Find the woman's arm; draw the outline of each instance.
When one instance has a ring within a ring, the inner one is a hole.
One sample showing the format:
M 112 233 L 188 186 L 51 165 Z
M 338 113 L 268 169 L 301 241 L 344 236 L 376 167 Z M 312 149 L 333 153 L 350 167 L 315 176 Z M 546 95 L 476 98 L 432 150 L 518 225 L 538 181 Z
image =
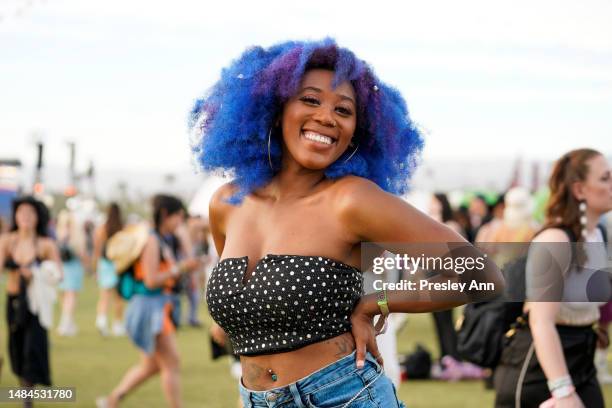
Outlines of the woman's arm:
M 536 353 L 539 362 L 545 374 L 548 379 L 553 379 L 569 375 L 564 357 L 560 339 L 555 324 L 555 320 L 560 308 L 560 303 L 556 302 L 536 302 L 530 304 L 529 311 L 529 324 L 532 334 Z
M 561 229 L 548 229 L 539 234 L 533 241 L 527 261 L 526 272 L 527 295 L 529 299 L 538 299 L 542 301 L 533 301 L 526 303 L 525 309 L 529 312 L 529 324 L 538 361 L 548 381 L 565 377 L 569 375 L 560 338 L 556 326 L 556 319 L 562 303 L 545 300 L 561 299 L 563 276 L 571 260 L 571 250 L 568 237 Z M 562 403 L 571 406 L 583 406 L 575 394 L 566 398 L 562 398 Z M 556 243 L 566 243 L 567 247 Z M 554 245 L 548 245 L 544 243 L 555 243 Z
M 338 191 L 337 208 L 340 220 L 356 242 L 380 242 L 389 252 L 404 254 L 406 244 L 411 244 L 412 255 L 424 253 L 428 256 L 449 256 L 453 243 L 460 247 L 470 255 L 476 256 L 481 254 L 457 233 L 447 226 L 436 221 L 396 196 L 385 192 L 372 182 L 358 177 L 347 177 Z M 452 301 L 435 301 L 419 300 L 413 291 L 388 291 L 387 295 L 390 312 L 428 312 L 447 309 L 466 303 L 469 297 L 454 296 Z M 504 281 L 500 271 L 493 265 L 487 268 L 487 282 L 494 283 L 495 291 L 489 295 L 499 294 L 503 289 Z M 379 311 L 375 294 L 362 297 L 360 304 L 366 314 L 376 315 Z M 458 274 L 452 273 L 454 278 Z
M 0 234 L 0 275 L 5 269 L 4 265 L 5 263 L 7 250 L 8 244 L 7 245 L 9 234 L 7 233 L 5 234 Z
M 92 265 L 91 266 L 94 273 L 97 273 L 97 267 L 99 260 L 102 256 L 102 249 L 106 240 L 106 234 L 104 226 L 100 226 L 102 227 L 97 228 L 94 234 L 93 243 Z
M 224 249 L 225 241 L 226 222 L 230 211 L 231 211 L 233 206 L 227 203 L 226 200 L 235 192 L 236 188 L 230 182 L 217 189 L 217 190 L 213 195 L 209 204 L 209 223 L 211 233 L 218 256 L 220 258 Z
M 44 254 L 45 259 L 55 262 L 60 272 L 59 282 L 63 279 L 63 264 L 61 260 L 59 249 L 55 241 L 50 238 L 45 238 L 43 242 L 44 248 Z
M 144 283 L 147 288 L 152 289 L 161 287 L 167 279 L 175 277 L 178 275 L 178 269 L 171 268 L 168 272 L 159 272 L 160 262 L 160 246 L 158 240 L 154 235 L 150 235 L 142 253 L 140 262 L 143 269 L 144 277 Z
M 375 184 L 365 179 L 349 176 L 340 181 L 335 200 L 336 206 L 335 211 L 341 223 L 349 233 L 349 237 L 354 243 L 369 242 L 376 242 L 392 253 L 406 254 L 406 244 L 413 244 L 410 252 L 418 254 L 424 252 L 431 256 L 448 256 L 453 248 L 461 247 L 461 253 L 468 249 L 468 255 L 475 255 L 479 252 L 466 242 L 459 234 L 443 224 L 437 222 L 397 197 L 385 192 Z M 374 316 L 381 313 L 378 304 L 376 294 L 370 294 L 362 297 L 351 315 L 352 332 L 356 345 L 356 364 L 358 368 L 364 365 L 366 350 L 370 351 L 381 365 L 383 362 L 377 347 L 372 320 Z M 387 304 L 390 312 L 428 312 L 447 309 L 466 303 L 469 299 L 466 294 L 454 293 L 452 299 L 433 302 L 423 298 L 419 290 L 407 291 L 387 291 Z M 503 278 L 495 266 L 492 277 L 497 293 L 503 290 Z M 451 278 L 457 279 L 457 273 L 452 273 Z

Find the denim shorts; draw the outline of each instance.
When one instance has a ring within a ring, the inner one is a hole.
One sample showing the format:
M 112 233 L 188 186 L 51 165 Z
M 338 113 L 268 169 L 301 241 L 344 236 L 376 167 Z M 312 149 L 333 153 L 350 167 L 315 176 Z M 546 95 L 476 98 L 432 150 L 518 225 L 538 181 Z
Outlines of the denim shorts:
M 239 389 L 244 408 L 340 408 L 344 407 L 351 408 L 391 408 L 395 407 L 404 408 L 406 406 L 398 400 L 395 387 L 389 378 L 384 374 L 384 370 L 368 352 L 364 366 L 360 369 L 356 368 L 355 351 L 339 360 L 293 383 L 286 386 L 265 391 L 253 391 L 244 387 L 240 381 Z

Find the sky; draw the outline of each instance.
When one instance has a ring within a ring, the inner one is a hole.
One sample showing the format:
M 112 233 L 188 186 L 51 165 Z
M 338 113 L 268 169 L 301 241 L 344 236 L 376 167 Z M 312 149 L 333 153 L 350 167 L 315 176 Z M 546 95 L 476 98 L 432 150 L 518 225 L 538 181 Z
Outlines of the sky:
M 412 118 L 427 135 L 423 161 L 513 159 L 519 156 L 551 160 L 572 148 L 588 146 L 612 155 L 612 4 L 609 0 L 554 1 L 550 0 L 501 2 L 488 0 L 444 1 L 245 1 L 199 1 L 108 0 L 96 2 L 72 0 L 0 0 L 0 158 L 20 158 L 26 165 L 34 162 L 36 139 L 45 140 L 47 164 L 67 165 L 69 140 L 77 144 L 77 165 L 82 169 L 92 160 L 98 170 L 179 171 L 193 169 L 187 129 L 187 114 L 194 100 L 216 81 L 222 68 L 250 45 L 268 46 L 289 39 L 318 39 L 329 35 L 370 63 L 382 80 L 398 88 L 405 98 Z

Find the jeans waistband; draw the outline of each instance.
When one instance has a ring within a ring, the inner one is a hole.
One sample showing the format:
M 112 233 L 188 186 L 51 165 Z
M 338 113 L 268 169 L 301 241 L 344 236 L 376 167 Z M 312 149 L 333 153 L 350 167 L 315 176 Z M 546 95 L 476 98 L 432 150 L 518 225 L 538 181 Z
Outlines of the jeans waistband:
M 366 353 L 366 363 L 362 369 L 357 369 L 356 365 L 355 350 L 352 353 L 326 366 L 291 384 L 263 391 L 258 391 L 247 389 L 242 383 L 241 379 L 239 383 L 239 389 L 242 400 L 247 402 L 246 408 L 251 408 L 248 402 L 253 401 L 267 401 L 270 407 L 282 404 L 292 400 L 299 407 L 305 407 L 302 398 L 325 385 L 335 381 L 344 376 L 359 370 L 368 370 L 372 372 L 371 378 L 373 382 L 377 378 L 376 375 L 383 373 L 383 368 L 370 353 Z

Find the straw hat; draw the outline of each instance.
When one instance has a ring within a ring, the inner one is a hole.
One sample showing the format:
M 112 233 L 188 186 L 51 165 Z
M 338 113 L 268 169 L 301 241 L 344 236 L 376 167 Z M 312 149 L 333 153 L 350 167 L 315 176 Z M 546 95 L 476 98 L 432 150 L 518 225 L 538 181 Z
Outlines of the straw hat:
M 149 226 L 145 223 L 139 223 L 126 226 L 125 228 L 115 234 L 108 240 L 106 248 L 106 256 L 114 263 L 117 273 L 121 273 L 128 269 L 140 256 L 149 237 Z

